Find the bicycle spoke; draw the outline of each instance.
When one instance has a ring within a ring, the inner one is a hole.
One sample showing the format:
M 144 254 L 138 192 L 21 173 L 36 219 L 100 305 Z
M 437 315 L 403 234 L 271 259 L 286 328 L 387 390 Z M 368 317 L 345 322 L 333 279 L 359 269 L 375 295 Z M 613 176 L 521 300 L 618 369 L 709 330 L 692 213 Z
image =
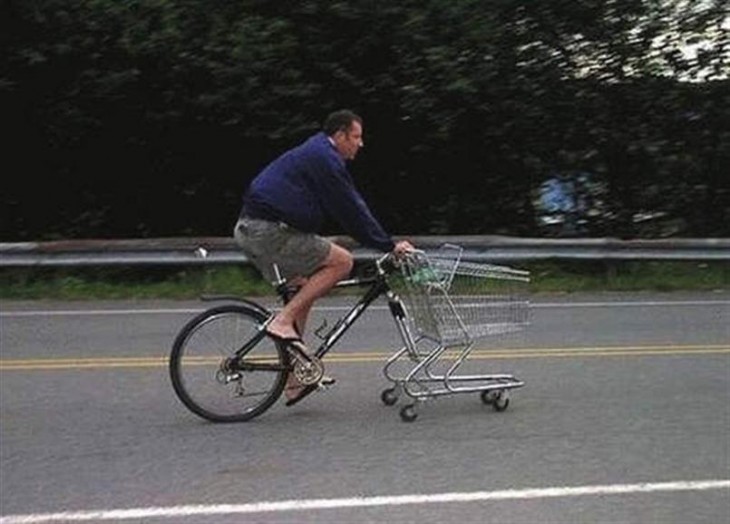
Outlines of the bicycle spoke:
M 249 419 L 265 411 L 281 395 L 287 375 L 287 356 L 272 340 L 260 336 L 260 324 L 266 317 L 246 307 L 230 305 L 217 307 L 205 312 L 194 319 L 182 330 L 175 343 L 170 363 L 170 371 L 176 393 L 186 406 L 199 415 L 213 421 L 240 421 Z M 240 358 L 236 352 L 247 346 L 246 354 Z

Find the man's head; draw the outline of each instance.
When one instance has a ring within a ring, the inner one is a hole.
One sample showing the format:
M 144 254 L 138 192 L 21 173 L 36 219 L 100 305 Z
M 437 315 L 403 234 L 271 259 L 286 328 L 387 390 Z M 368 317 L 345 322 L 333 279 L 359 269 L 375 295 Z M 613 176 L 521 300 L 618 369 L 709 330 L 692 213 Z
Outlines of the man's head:
M 323 130 L 332 140 L 339 154 L 346 160 L 350 160 L 354 159 L 359 149 L 364 146 L 362 138 L 362 119 L 356 114 L 348 110 L 339 110 L 329 115 L 324 124 Z

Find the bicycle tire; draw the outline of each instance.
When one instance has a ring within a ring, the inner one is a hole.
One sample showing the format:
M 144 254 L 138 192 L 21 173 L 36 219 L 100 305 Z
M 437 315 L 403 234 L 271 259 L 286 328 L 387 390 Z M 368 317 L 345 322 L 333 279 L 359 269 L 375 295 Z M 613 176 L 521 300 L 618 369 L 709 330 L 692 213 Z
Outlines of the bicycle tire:
M 289 356 L 285 348 L 268 337 L 261 337 L 260 326 L 267 318 L 266 312 L 244 305 L 229 305 L 215 306 L 203 312 L 186 323 L 175 338 L 169 360 L 169 373 L 175 393 L 185 406 L 196 415 L 213 422 L 243 422 L 259 416 L 271 407 L 281 395 L 284 389 L 289 369 Z M 251 348 L 239 358 L 233 358 L 238 350 L 251 343 Z

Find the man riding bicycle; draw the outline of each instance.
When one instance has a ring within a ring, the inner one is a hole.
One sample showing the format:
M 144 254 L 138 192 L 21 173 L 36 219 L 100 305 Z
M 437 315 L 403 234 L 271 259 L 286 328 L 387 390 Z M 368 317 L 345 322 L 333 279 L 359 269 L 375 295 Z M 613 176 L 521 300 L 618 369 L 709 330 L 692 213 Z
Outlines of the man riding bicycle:
M 275 281 L 274 263 L 287 282 L 300 287 L 297 292 L 267 326 L 267 335 L 307 353 L 302 337 L 313 302 L 326 294 L 341 280 L 349 275 L 353 266 L 353 256 L 349 251 L 318 235 L 327 216 L 331 217 L 349 234 L 363 245 L 399 256 L 414 248 L 409 241 L 395 242 L 385 231 L 374 216 L 358 191 L 346 166 L 346 161 L 353 160 L 363 145 L 363 122 L 359 116 L 348 110 L 340 110 L 328 115 L 321 131 L 274 160 L 255 177 L 244 194 L 243 205 L 234 233 L 237 243 L 265 278 L 271 282 Z M 288 406 L 295 404 L 314 390 L 316 386 L 302 386 L 290 373 L 286 393 Z M 330 384 L 335 380 L 325 376 L 319 383 Z

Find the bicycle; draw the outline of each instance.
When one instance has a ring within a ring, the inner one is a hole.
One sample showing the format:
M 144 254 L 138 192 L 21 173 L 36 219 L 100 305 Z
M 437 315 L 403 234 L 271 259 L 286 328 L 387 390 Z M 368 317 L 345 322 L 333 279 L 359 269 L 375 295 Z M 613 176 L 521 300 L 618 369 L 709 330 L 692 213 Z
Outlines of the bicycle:
M 528 272 L 503 267 L 469 263 L 461 260 L 461 248 L 448 246 L 446 255 L 429 255 L 421 251 L 411 253 L 399 261 L 388 255 L 376 259 L 374 276 L 353 278 L 338 283 L 337 288 L 364 287 L 365 291 L 354 305 L 325 333 L 326 323 L 314 332 L 322 341 L 311 356 L 267 335 L 266 328 L 274 313 L 255 301 L 230 296 L 204 297 L 208 300 L 227 300 L 233 303 L 211 307 L 187 322 L 176 336 L 170 356 L 169 371 L 175 393 L 188 409 L 202 418 L 215 422 L 240 422 L 252 419 L 267 411 L 279 398 L 284 390 L 289 373 L 293 373 L 300 384 L 315 388 L 324 374 L 322 359 L 374 301 L 383 296 L 404 345 L 385 362 L 383 373 L 392 385 L 380 393 L 384 405 L 394 405 L 403 392 L 414 401 L 400 410 L 401 419 L 409 423 L 417 418 L 416 406 L 425 399 L 456 393 L 480 392 L 482 401 L 498 411 L 504 411 L 509 403 L 508 391 L 523 386 L 523 382 L 510 375 L 459 376 L 454 373 L 471 351 L 477 337 L 518 330 L 525 324 L 524 312 L 526 303 L 523 299 L 491 292 L 488 308 L 483 295 L 467 295 L 467 300 L 450 293 L 459 281 L 488 278 L 513 283 L 529 282 Z M 454 363 L 444 375 L 436 374 L 431 367 L 444 356 L 447 349 L 462 346 Z M 284 304 L 297 292 L 279 277 L 275 285 L 276 294 Z M 405 359 L 413 364 L 407 373 L 398 376 L 393 370 L 394 364 Z M 483 329 L 485 309 L 489 315 L 488 329 Z M 395 285 L 390 281 L 395 275 L 401 278 Z M 401 299 L 400 292 L 406 296 L 408 305 Z M 478 385 L 460 386 L 461 381 Z M 434 347 L 424 350 L 424 343 Z

